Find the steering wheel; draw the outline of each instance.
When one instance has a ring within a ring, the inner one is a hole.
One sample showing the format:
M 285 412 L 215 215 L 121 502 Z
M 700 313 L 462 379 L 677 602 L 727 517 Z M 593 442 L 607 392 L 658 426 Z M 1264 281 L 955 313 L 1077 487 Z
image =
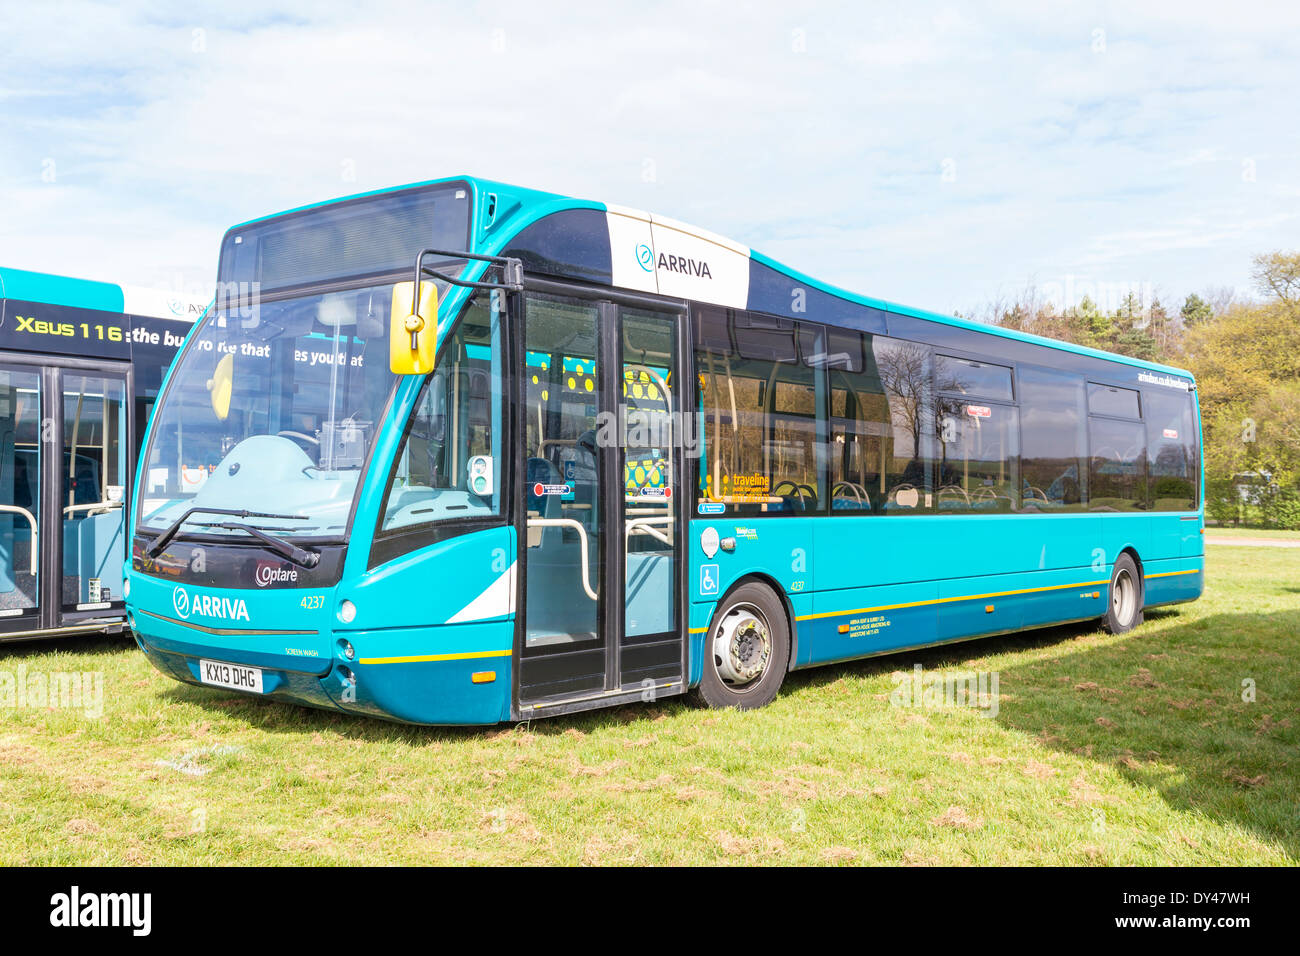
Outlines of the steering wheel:
M 290 430 L 277 431 L 277 437 L 286 437 L 299 442 L 313 446 L 319 447 L 320 443 L 319 439 L 307 434 L 301 432 Z

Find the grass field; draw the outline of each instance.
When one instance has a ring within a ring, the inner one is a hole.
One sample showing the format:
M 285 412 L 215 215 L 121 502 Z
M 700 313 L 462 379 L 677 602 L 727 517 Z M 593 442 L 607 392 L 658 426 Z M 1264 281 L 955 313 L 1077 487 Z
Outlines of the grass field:
M 471 730 L 419 729 L 299 709 L 178 685 L 158 675 L 126 640 L 13 646 L 0 650 L 0 672 L 102 671 L 107 682 L 103 717 L 33 707 L 0 710 L 0 864 L 770 863 L 1011 864 L 1292 864 L 1300 851 L 1300 552 L 1271 548 L 1212 547 L 1207 596 L 1197 604 L 1151 613 L 1138 631 L 1116 638 L 1093 626 L 1064 627 L 792 675 L 772 707 L 746 714 L 696 709 L 679 699 L 521 726 Z M 1001 695 L 996 717 L 969 708 L 892 706 L 893 674 L 916 663 L 930 669 L 996 671 Z M 1255 681 L 1255 701 L 1243 701 L 1243 681 Z
M 1290 541 L 1300 541 L 1300 531 L 1230 527 L 1206 526 L 1205 535 L 1232 538 L 1247 538 L 1272 539 Z

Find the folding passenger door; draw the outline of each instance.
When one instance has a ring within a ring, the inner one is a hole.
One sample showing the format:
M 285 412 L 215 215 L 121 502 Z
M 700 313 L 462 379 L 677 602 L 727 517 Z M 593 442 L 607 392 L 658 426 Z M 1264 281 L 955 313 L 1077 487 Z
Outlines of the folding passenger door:
M 682 675 L 681 541 L 680 482 L 683 473 L 676 396 L 682 315 L 672 308 L 627 306 L 557 290 L 525 294 L 518 356 L 521 496 L 520 519 L 522 585 L 516 695 L 523 713 L 545 713 L 680 691 Z

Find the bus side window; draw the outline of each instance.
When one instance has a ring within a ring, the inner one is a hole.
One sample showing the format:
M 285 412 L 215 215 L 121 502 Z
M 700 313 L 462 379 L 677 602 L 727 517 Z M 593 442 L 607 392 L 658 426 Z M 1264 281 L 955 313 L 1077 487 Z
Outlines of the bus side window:
M 1086 405 L 1083 379 L 1070 373 L 1021 365 L 1018 371 L 1022 443 L 1024 510 L 1042 513 L 1084 510 L 1087 498 Z
M 933 427 L 932 362 L 930 350 L 922 344 L 875 335 L 869 337 L 868 364 L 863 373 L 868 380 L 875 379 L 874 389 L 882 397 L 876 401 L 878 424 L 882 437 L 879 472 L 876 482 L 882 501 L 877 510 L 883 514 L 902 515 L 928 512 L 934 509 L 933 467 L 936 456 L 936 435 Z
M 817 513 L 826 501 L 818 439 L 817 369 L 801 356 L 800 341 L 809 327 L 786 319 L 738 310 L 702 307 L 697 314 L 696 366 L 700 380 L 705 442 L 701 464 L 700 498 L 733 514 Z
M 929 350 L 924 346 L 851 330 L 828 329 L 827 362 L 830 367 L 830 418 L 828 431 L 832 513 L 911 514 L 926 511 L 931 502 L 930 475 L 934 454 L 932 436 L 926 417 L 932 404 Z
M 1154 511 L 1185 511 L 1197 508 L 1199 477 L 1199 463 L 1197 457 L 1193 400 L 1190 393 L 1156 388 L 1145 390 L 1141 401 L 1146 425 L 1150 475 L 1150 496 Z

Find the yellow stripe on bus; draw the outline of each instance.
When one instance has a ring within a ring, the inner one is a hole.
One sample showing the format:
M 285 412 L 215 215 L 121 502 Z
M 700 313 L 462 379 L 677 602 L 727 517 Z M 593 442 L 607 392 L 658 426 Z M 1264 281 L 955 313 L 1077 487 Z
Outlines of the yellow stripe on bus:
M 1091 587 L 1103 584 L 1109 584 L 1109 579 L 1102 580 L 971 595 L 941 598 L 840 611 L 824 612 L 796 617 L 796 621 L 805 621 L 888 610 L 892 610 L 931 605 L 983 599 L 1081 587 Z M 1150 578 L 1200 573 L 1201 569 L 1189 569 L 1145 575 Z M 689 633 L 694 634 L 707 632 L 708 628 L 690 628 Z
M 484 658 L 507 657 L 513 653 L 511 649 L 489 651 L 426 655 L 404 656 L 376 658 L 361 658 L 358 663 L 365 664 L 388 664 L 463 660 Z
M 796 621 L 802 621 L 938 604 L 1066 589 L 1080 587 L 1090 587 L 1109 583 L 1109 579 L 1102 580 L 963 596 L 950 597 L 807 615 L 796 617 Z M 363 658 L 358 662 L 367 664 L 405 663 L 510 656 L 511 650 L 498 651 L 385 658 Z M 1145 578 L 1153 578 L 1200 573 L 1201 568 L 1148 574 Z M 707 633 L 708 627 L 689 628 L 688 634 Z

